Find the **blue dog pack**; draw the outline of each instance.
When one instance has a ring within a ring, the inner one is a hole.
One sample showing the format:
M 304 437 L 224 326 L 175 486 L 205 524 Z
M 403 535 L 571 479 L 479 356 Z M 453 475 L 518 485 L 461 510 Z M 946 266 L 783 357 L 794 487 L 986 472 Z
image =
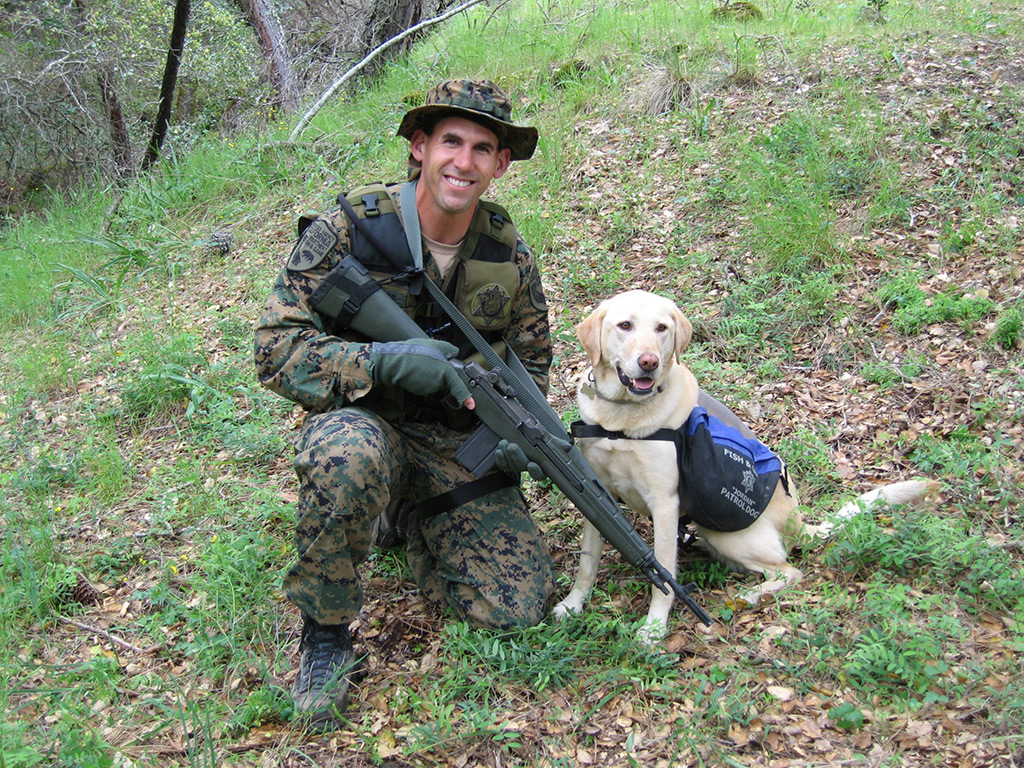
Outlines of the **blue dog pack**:
M 766 446 L 755 437 L 746 437 L 738 430 L 725 424 L 699 406 L 694 408 L 683 428 L 674 431 L 679 469 L 679 488 L 681 509 L 698 525 L 715 531 L 730 532 L 744 529 L 758 519 L 772 498 L 782 472 L 782 461 Z
M 733 532 L 749 527 L 762 514 L 772 497 L 782 474 L 782 461 L 766 446 L 755 437 L 747 435 L 697 406 L 680 429 L 662 429 L 642 439 L 675 442 L 679 472 L 679 491 L 681 511 L 693 522 L 707 529 L 723 532 Z M 605 437 L 611 439 L 630 439 L 620 432 L 610 432 L 598 426 L 576 421 L 572 426 L 572 434 L 577 437 Z

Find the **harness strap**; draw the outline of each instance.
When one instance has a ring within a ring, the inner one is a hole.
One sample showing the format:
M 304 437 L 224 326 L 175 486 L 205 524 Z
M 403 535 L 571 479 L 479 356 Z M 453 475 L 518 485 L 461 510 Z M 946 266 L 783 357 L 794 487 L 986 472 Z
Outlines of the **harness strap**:
M 353 224 L 358 228 L 360 232 L 377 251 L 391 262 L 393 266 L 401 272 L 409 271 L 409 266 L 399 263 L 392 255 L 390 251 L 375 235 L 360 217 L 356 213 L 344 194 L 339 194 L 337 198 L 338 202 Z M 365 196 L 363 198 L 365 204 L 368 197 L 374 197 L 374 210 L 377 215 L 380 211 L 376 207 L 376 196 Z M 367 212 L 369 216 L 369 208 Z
M 625 439 L 652 440 L 675 442 L 676 430 L 664 428 L 642 438 L 631 438 L 626 436 L 624 432 L 607 430 L 599 425 L 588 424 L 578 419 L 570 424 L 571 435 L 576 438 L 604 438 L 612 440 Z M 692 519 L 687 515 L 681 512 L 678 525 L 680 539 Z
M 653 440 L 675 442 L 676 430 L 664 428 L 644 437 L 628 437 L 624 432 L 607 430 L 599 425 L 593 425 L 580 421 L 575 421 L 570 425 L 571 433 L 576 438 L 594 438 L 601 437 L 613 440 L 622 439 Z
M 417 504 L 417 516 L 422 521 L 452 510 L 466 503 L 506 487 L 518 486 L 518 480 L 507 474 L 499 472 L 490 474 L 456 487 L 446 492 L 422 501 Z

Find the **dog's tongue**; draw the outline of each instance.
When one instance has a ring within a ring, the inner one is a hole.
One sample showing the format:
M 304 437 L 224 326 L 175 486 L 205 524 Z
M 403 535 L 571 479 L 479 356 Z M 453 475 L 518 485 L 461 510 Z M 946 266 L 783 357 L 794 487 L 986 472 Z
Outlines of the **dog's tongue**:
M 649 390 L 653 387 L 654 383 L 653 379 L 649 378 L 639 378 L 637 379 L 632 379 L 631 382 L 634 389 L 641 391 L 645 391 Z

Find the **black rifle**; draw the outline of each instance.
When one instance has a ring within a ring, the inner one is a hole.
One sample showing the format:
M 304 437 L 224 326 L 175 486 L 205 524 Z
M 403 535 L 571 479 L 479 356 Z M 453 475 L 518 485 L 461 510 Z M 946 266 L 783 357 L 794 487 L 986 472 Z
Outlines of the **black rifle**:
M 474 397 L 476 405 L 474 411 L 483 423 L 456 455 L 469 468 L 480 475 L 491 465 L 498 442 L 503 439 L 518 444 L 529 459 L 539 465 L 544 473 L 629 563 L 637 568 L 656 586 L 668 595 L 670 589 L 706 625 L 710 626 L 713 620 L 689 594 L 696 584 L 680 585 L 656 558 L 651 548 L 636 532 L 622 513 L 622 509 L 605 488 L 564 429 L 556 436 L 543 426 L 537 416 L 525 407 L 506 378 L 509 372 L 495 369 L 486 370 L 476 362 L 466 364 L 453 360 L 453 364 Z

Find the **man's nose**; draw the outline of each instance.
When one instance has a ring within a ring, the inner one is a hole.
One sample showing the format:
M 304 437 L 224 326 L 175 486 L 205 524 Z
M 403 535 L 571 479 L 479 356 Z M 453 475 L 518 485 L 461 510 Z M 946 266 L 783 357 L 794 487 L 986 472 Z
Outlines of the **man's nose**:
M 459 168 L 467 168 L 471 167 L 472 159 L 472 151 L 470 147 L 466 145 L 461 145 L 456 151 L 453 158 L 454 165 Z

